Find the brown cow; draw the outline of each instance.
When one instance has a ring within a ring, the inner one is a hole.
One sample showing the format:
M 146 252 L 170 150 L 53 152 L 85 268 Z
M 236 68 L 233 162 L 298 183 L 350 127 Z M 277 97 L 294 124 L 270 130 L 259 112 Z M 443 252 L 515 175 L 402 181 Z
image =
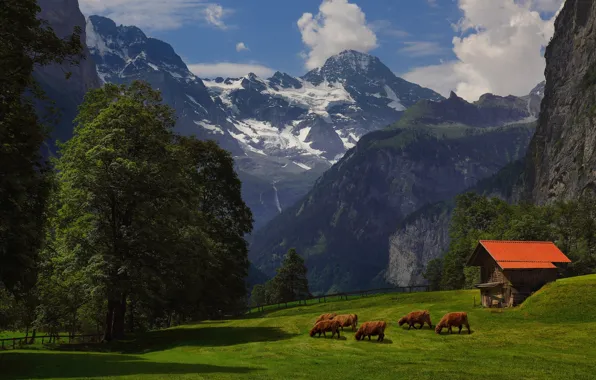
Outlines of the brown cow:
M 346 314 L 344 315 L 338 315 L 333 318 L 333 320 L 336 320 L 340 322 L 340 325 L 342 330 L 342 332 L 344 327 L 352 326 L 351 327 L 353 332 L 354 331 L 355 331 L 357 326 L 358 320 L 358 318 L 356 314 Z
M 420 324 L 420 327 L 417 329 L 421 329 L 426 322 L 432 330 L 432 326 L 429 311 L 427 310 L 423 310 L 421 311 L 417 311 L 411 312 L 405 316 L 401 318 L 398 322 L 399 326 L 401 326 L 405 323 L 409 324 L 408 331 L 412 327 L 416 328 L 415 324 Z
M 317 322 L 311 330 L 310 329 L 309 335 L 312 337 L 318 333 L 318 337 L 320 337 L 321 333 L 326 337 L 325 332 L 331 331 L 332 333 L 331 339 L 337 333 L 338 340 L 340 337 L 340 331 L 339 333 L 340 324 L 338 321 L 332 320 L 322 320 L 324 321 Z
M 466 326 L 469 335 L 471 333 L 466 312 L 452 312 L 444 315 L 440 322 L 436 325 L 435 332 L 438 334 L 440 334 L 443 328 L 448 328 L 449 333 L 452 333 L 452 327 L 459 327 L 459 335 L 461 332 L 462 326 Z
M 383 341 L 385 336 L 384 332 L 387 325 L 385 321 L 369 321 L 362 324 L 358 330 L 355 335 L 355 340 L 363 340 L 365 336 L 368 336 L 370 342 L 372 336 L 378 335 L 377 341 Z
M 323 320 L 329 320 L 333 319 L 336 315 L 336 313 L 327 313 L 319 316 L 315 322 L 315 324 Z

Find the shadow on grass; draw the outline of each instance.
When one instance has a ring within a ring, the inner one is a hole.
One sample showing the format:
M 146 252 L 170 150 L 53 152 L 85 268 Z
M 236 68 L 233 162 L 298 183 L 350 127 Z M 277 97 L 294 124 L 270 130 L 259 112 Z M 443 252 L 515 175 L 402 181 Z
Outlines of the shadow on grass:
M 457 331 L 453 331 L 452 333 L 447 332 L 449 331 L 444 330 L 439 333 L 439 335 L 448 335 L 446 336 L 453 335 L 469 335 L 474 334 L 474 331 L 472 329 L 469 334 L 468 331 L 464 329 L 459 334 Z
M 130 354 L 136 354 L 160 351 L 182 346 L 210 347 L 221 346 L 230 346 L 247 343 L 280 341 L 292 338 L 296 334 L 291 334 L 274 327 L 223 327 L 177 328 L 146 333 L 131 339 L 127 339 L 111 343 L 79 344 L 68 344 L 56 346 L 53 350 L 62 351 L 114 352 Z
M 221 366 L 202 364 L 163 363 L 151 362 L 137 356 L 129 355 L 101 354 L 43 353 L 33 352 L 10 352 L 0 353 L 0 360 L 1 376 L 3 380 L 37 379 L 48 378 L 89 378 L 134 375 L 163 375 L 204 374 L 226 373 L 231 374 L 245 374 L 260 370 L 255 368 Z
M 329 336 L 326 337 L 322 336 L 320 338 L 316 336 L 312 337 L 314 339 L 328 339 L 342 341 L 346 341 L 347 339 L 347 337 L 345 335 L 341 335 L 339 338 L 335 337 L 332 338 Z
M 380 342 L 376 340 L 378 339 L 373 338 L 369 341 L 367 337 L 366 339 L 365 339 L 359 342 L 373 343 L 376 344 L 393 344 L 393 341 L 390 339 L 386 338 L 382 341 Z
M 427 325 L 426 325 L 421 328 L 415 328 L 413 327 L 410 329 L 409 330 L 407 326 L 403 327 L 398 327 L 405 331 L 414 331 L 425 330 L 429 330 L 434 331 L 434 327 L 432 327 L 432 328 Z

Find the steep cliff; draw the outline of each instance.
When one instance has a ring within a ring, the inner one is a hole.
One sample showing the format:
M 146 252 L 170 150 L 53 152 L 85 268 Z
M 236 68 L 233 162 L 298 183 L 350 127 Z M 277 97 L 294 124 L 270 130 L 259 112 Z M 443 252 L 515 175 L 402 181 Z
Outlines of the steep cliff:
M 408 216 L 389 239 L 389 256 L 387 268 L 381 276 L 389 283 L 396 286 L 420 285 L 426 282 L 423 276 L 428 261 L 442 256 L 449 247 L 449 229 L 452 212 L 455 206 L 455 198 L 447 200 L 425 206 Z M 508 164 L 494 175 L 480 181 L 474 186 L 464 191 L 474 192 L 489 197 L 497 197 L 509 202 L 516 202 L 516 189 L 522 176 L 525 166 L 523 161 L 519 160 Z
M 73 127 L 72 121 L 77 113 L 77 107 L 82 101 L 85 94 L 89 89 L 99 87 L 100 83 L 93 60 L 89 57 L 89 52 L 85 44 L 86 39 L 85 30 L 85 19 L 80 10 L 78 0 L 39 0 L 38 5 L 42 8 L 38 18 L 47 20 L 52 28 L 59 37 L 63 38 L 73 33 L 75 26 L 82 28 L 81 41 L 85 47 L 84 53 L 86 58 L 78 65 L 51 65 L 38 68 L 35 72 L 35 78 L 39 82 L 49 98 L 53 100 L 62 114 L 58 125 L 54 127 L 52 134 L 52 140 L 58 139 L 63 140 L 70 138 Z M 69 79 L 64 78 L 67 71 L 73 73 Z
M 536 131 L 527 155 L 526 188 L 526 197 L 533 202 L 541 204 L 560 199 L 573 199 L 585 192 L 595 193 L 596 187 L 596 54 L 596 8 L 593 0 L 567 0 L 555 23 L 555 34 L 545 52 L 546 64 L 545 74 L 546 78 L 545 94 Z

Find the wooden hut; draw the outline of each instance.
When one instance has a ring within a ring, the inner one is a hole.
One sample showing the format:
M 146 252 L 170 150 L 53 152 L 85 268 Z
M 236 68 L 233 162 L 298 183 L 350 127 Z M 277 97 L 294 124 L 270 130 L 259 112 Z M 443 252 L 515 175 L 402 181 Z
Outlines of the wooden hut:
M 480 240 L 476 248 L 467 263 L 468 266 L 479 266 L 481 270 L 481 283 L 474 286 L 480 289 L 482 306 L 491 307 L 497 305 L 503 307 L 519 305 L 531 294 L 547 283 L 556 280 L 558 276 L 558 265 L 571 262 L 552 242 L 516 241 L 502 241 Z

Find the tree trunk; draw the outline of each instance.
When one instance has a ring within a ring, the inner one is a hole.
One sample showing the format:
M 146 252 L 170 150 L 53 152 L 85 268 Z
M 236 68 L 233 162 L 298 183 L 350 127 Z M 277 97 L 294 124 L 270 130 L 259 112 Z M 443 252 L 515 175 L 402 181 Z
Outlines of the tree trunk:
M 133 333 L 134 331 L 134 301 L 131 296 L 130 303 L 130 304 L 128 316 L 128 329 L 129 333 Z
M 32 334 L 32 336 L 29 342 L 27 343 L 31 345 L 35 343 L 36 333 L 36 329 L 33 329 Z
M 76 308 L 73 312 L 71 326 L 71 339 L 74 340 L 74 337 L 76 333 L 76 326 L 77 316 L 77 312 Z
M 124 338 L 125 315 L 126 309 L 126 295 L 123 294 L 120 300 L 116 301 L 115 300 L 114 315 L 112 333 L 112 338 L 117 340 Z
M 108 299 L 108 302 L 105 323 L 105 330 L 103 340 L 108 342 L 112 340 L 113 338 L 113 332 L 114 314 L 116 303 L 114 300 Z

